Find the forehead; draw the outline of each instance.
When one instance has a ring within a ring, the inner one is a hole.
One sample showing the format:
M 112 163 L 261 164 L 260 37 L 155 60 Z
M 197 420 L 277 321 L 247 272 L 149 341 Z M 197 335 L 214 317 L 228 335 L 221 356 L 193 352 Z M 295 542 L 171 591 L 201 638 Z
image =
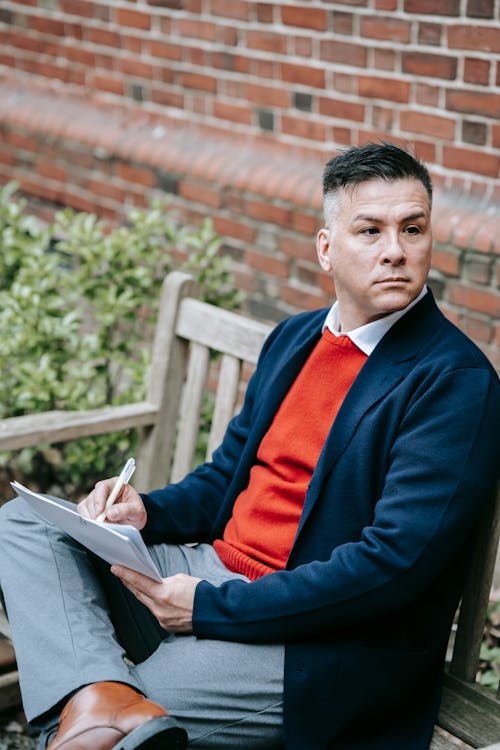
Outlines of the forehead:
M 375 179 L 362 182 L 356 185 L 349 185 L 339 190 L 339 217 L 350 218 L 361 212 L 373 217 L 402 212 L 412 210 L 430 213 L 430 204 L 427 192 L 422 183 L 417 178 L 406 178 L 391 181 L 380 179 Z

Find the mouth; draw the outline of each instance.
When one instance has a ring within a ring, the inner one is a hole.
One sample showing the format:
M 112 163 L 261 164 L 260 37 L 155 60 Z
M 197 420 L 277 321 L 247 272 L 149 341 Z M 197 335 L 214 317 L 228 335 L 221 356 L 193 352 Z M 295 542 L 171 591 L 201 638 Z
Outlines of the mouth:
M 410 280 L 406 277 L 390 277 L 388 278 L 379 280 L 377 283 L 380 284 L 390 285 L 395 284 L 399 284 L 397 285 L 408 283 Z

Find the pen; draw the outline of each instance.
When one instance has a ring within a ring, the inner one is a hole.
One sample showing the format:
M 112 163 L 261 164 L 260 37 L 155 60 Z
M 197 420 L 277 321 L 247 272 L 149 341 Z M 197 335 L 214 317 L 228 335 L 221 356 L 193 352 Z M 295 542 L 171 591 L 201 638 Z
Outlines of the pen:
M 124 485 L 128 483 L 135 469 L 135 458 L 129 458 L 123 468 L 106 501 L 105 508 L 99 515 L 96 520 L 99 521 L 104 521 L 109 507 L 113 504 Z

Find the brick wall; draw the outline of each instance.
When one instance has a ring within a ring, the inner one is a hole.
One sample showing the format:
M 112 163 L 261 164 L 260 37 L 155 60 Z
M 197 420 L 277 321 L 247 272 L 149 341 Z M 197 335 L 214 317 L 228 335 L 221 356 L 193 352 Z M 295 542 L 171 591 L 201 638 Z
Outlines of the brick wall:
M 320 177 L 324 162 L 340 145 L 387 137 L 411 147 L 428 162 L 438 187 L 434 212 L 435 244 L 431 282 L 442 310 L 477 342 L 500 371 L 500 189 L 498 182 L 500 151 L 500 0 L 391 0 L 265 3 L 235 0 L 153 0 L 94 2 L 87 0 L 2 0 L 0 7 L 0 184 L 15 178 L 43 216 L 61 204 L 121 220 L 128 205 L 145 205 L 152 194 L 168 192 L 182 220 L 196 224 L 210 214 L 232 260 L 236 283 L 247 292 L 246 309 L 270 322 L 296 311 L 330 303 L 332 295 L 330 279 L 320 273 L 315 259 L 314 236 L 321 223 Z
M 67 85 L 72 91 L 106 100 L 141 102 L 142 112 L 157 113 L 224 133 L 240 133 L 254 138 L 327 154 L 340 144 L 359 143 L 380 135 L 410 142 L 422 158 L 439 166 L 435 173 L 449 184 L 500 194 L 497 182 L 500 165 L 500 37 L 499 0 L 295 0 L 272 2 L 233 0 L 2 0 L 0 7 L 0 74 L 14 70 Z

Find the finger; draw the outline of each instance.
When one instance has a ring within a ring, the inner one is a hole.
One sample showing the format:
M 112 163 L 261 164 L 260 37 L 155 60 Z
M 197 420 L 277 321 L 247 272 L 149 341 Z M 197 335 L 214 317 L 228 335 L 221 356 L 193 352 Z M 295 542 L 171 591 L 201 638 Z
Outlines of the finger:
M 113 505 L 108 508 L 106 516 L 107 520 L 117 523 L 131 523 L 137 518 L 139 511 L 136 503 L 132 501 L 131 502 L 123 501 Z
M 161 584 L 157 583 L 150 578 L 127 567 L 119 565 L 111 565 L 111 572 L 118 577 L 119 577 L 122 582 L 126 584 L 134 587 L 150 596 L 152 595 L 153 589 Z
M 91 518 L 91 515 L 89 511 L 89 499 L 90 495 L 80 501 L 77 505 L 77 510 L 80 515 L 85 518 Z

